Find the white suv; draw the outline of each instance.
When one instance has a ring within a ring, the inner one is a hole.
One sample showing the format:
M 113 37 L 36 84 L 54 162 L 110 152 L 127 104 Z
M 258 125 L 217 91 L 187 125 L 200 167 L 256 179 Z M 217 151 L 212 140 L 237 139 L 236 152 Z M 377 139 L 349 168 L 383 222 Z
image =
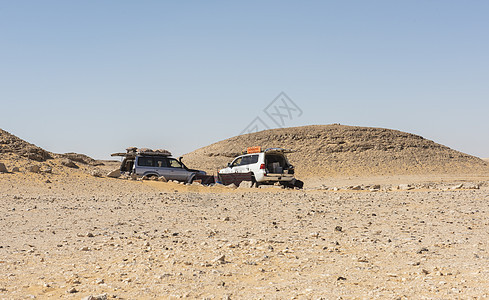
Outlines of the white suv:
M 284 153 L 289 153 L 293 151 L 280 148 L 269 148 L 263 151 L 259 150 L 255 153 L 249 153 L 237 157 L 225 168 L 220 170 L 218 174 L 247 173 L 252 173 L 252 179 L 257 185 L 274 183 L 278 182 L 284 185 L 302 188 L 303 183 L 294 177 L 294 168 L 288 161 Z M 251 147 L 256 149 L 258 147 Z

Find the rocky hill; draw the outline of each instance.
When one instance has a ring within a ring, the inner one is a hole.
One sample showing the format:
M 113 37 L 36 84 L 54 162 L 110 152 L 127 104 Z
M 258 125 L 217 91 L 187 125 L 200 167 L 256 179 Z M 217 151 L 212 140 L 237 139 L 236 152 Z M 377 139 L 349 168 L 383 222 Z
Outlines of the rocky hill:
M 72 161 L 90 165 L 96 165 L 101 163 L 86 155 L 77 153 L 70 153 L 60 154 L 49 152 L 14 135 L 4 130 L 0 129 L 0 160 L 4 160 L 10 158 L 21 158 L 29 161 L 44 162 L 47 160 L 58 158 L 60 159 L 64 158 Z
M 382 175 L 439 174 L 456 173 L 460 174 L 488 173 L 488 163 L 479 158 L 454 150 L 417 135 L 390 129 L 337 125 L 316 125 L 300 127 L 275 129 L 233 137 L 196 150 L 184 156 L 184 162 L 191 167 L 201 168 L 212 173 L 224 166 L 249 146 L 293 148 L 296 152 L 288 155 L 290 162 L 295 165 L 298 176 L 305 177 Z
M 49 152 L 43 149 L 25 141 L 10 133 L 1 129 L 0 130 L 0 154 L 11 153 L 16 154 L 29 159 L 37 161 L 44 161 L 48 159 L 52 158 L 52 154 Z

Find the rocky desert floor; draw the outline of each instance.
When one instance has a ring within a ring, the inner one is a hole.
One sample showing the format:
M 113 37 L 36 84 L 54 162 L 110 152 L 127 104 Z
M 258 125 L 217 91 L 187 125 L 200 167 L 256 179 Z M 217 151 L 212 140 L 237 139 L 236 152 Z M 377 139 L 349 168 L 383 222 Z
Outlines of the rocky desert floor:
M 306 180 L 306 189 L 300 190 L 212 187 L 148 181 L 134 181 L 91 176 L 86 168 L 73 171 L 59 167 L 50 173 L 0 173 L 0 299 L 23 299 L 82 298 L 99 295 L 120 299 L 175 298 L 224 299 L 418 299 L 489 298 L 489 176 L 439 176 L 348 178 L 318 178 Z M 399 184 L 413 188 L 404 190 L 396 189 Z M 381 188 L 370 191 L 368 187 L 379 184 Z M 362 190 L 350 190 L 358 184 Z

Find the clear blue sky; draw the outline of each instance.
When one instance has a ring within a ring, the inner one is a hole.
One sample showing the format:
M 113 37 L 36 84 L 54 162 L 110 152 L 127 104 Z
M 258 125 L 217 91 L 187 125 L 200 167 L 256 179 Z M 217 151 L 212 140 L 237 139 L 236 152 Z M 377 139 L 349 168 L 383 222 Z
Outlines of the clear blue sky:
M 77 151 L 100 159 L 131 145 L 170 149 L 176 156 L 238 134 L 256 117 L 264 118 L 263 109 L 283 90 L 303 111 L 302 115 L 287 121 L 287 126 L 336 123 L 391 128 L 414 133 L 461 151 L 481 157 L 489 157 L 489 1 L 156 1 L 108 1 L 0 1 L 0 127 L 47 150 L 61 153 Z

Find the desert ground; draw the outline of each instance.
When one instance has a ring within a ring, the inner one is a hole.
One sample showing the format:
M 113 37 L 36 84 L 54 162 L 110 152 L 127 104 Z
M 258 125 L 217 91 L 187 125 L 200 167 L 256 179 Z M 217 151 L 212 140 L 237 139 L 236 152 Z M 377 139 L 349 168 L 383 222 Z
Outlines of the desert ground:
M 317 179 L 308 179 L 304 190 L 209 187 L 150 181 L 136 181 L 90 176 L 91 166 L 73 170 L 59 166 L 48 173 L 17 172 L 0 174 L 2 237 L 0 241 L 0 299 L 51 298 L 80 298 L 105 295 L 109 298 L 134 299 L 154 298 L 245 299 L 342 299 L 361 298 L 416 299 L 489 298 L 488 240 L 489 206 L 489 177 L 455 177 L 433 178 L 429 176 Z M 410 184 L 413 189 L 399 191 L 397 183 Z M 364 188 L 379 184 L 381 190 L 373 192 Z M 354 184 L 361 186 L 362 190 L 350 190 Z
M 353 172 L 345 176 L 300 172 L 300 161 L 293 162 L 305 184 L 302 190 L 275 187 L 255 188 L 191 185 L 168 182 L 108 178 L 105 174 L 119 166 L 117 162 L 105 161 L 101 163 L 79 155 L 54 155 L 5 133 L 0 148 L 0 160 L 9 172 L 0 172 L 0 299 L 149 299 L 409 299 L 450 299 L 489 298 L 489 170 L 485 170 L 482 160 L 452 152 L 462 161 L 454 170 L 474 160 L 476 166 L 466 172 L 377 174 Z

